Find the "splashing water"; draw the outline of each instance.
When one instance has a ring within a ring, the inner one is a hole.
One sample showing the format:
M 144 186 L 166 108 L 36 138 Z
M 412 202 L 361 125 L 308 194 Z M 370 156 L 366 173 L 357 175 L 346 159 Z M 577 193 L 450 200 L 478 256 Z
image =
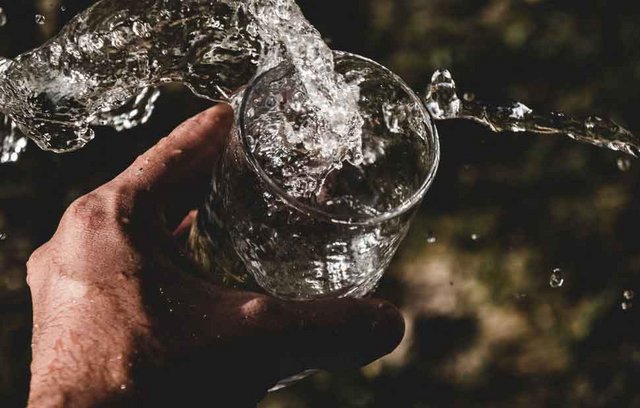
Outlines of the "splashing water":
M 584 119 L 576 119 L 560 113 L 539 114 L 520 102 L 514 102 L 505 106 L 496 106 L 476 101 L 475 95 L 469 94 L 461 100 L 458 96 L 455 82 L 449 70 L 438 70 L 433 75 L 426 92 L 425 103 L 432 116 L 438 120 L 461 119 L 472 120 L 488 127 L 495 132 L 507 131 L 565 135 L 577 141 L 588 143 L 596 146 L 626 153 L 634 157 L 640 157 L 640 138 L 613 122 L 596 116 L 590 116 Z
M 306 20 L 293 0 L 146 0 L 133 2 L 126 0 L 102 0 L 77 16 L 55 37 L 39 48 L 21 55 L 14 60 L 0 59 L 0 110 L 12 119 L 20 130 L 45 150 L 65 152 L 81 148 L 95 137 L 90 125 L 106 125 L 121 129 L 130 128 L 148 119 L 158 95 L 154 87 L 169 82 L 185 83 L 196 95 L 213 100 L 224 100 L 256 75 L 285 62 L 294 66 L 318 118 L 313 127 L 299 129 L 297 138 L 312 139 L 327 174 L 347 160 L 355 164 L 361 161 L 361 129 L 363 121 L 358 112 L 359 87 L 347 84 L 335 71 L 332 52 L 312 25 Z
M 362 163 L 362 118 L 358 111 L 359 87 L 335 73 L 333 55 L 315 28 L 306 20 L 293 0 L 145 0 L 133 2 L 125 0 L 101 0 L 72 20 L 58 35 L 39 48 L 21 55 L 14 60 L 0 58 L 0 110 L 3 114 L 0 139 L 2 162 L 14 162 L 25 147 L 25 135 L 33 139 L 41 148 L 57 152 L 66 152 L 81 148 L 95 136 L 91 125 L 111 126 L 120 131 L 147 122 L 159 95 L 156 87 L 169 82 L 185 83 L 196 95 L 213 100 L 225 100 L 257 75 L 283 63 L 290 64 L 294 69 L 310 102 L 310 106 L 303 106 L 315 119 L 299 126 L 284 139 L 283 153 L 292 155 L 302 146 L 312 154 L 315 182 L 292 180 L 292 185 L 319 186 L 326 175 L 348 162 L 355 165 Z M 447 69 L 434 73 L 424 102 L 435 120 L 470 119 L 485 125 L 496 131 L 526 131 L 545 134 L 564 134 L 576 140 L 624 152 L 637 157 L 640 153 L 640 139 L 614 123 L 594 116 L 579 120 L 557 113 L 539 115 L 519 101 L 503 107 L 478 103 L 474 94 L 466 93 L 460 100 L 453 78 Z M 387 127 L 393 132 L 404 118 L 395 106 L 382 107 Z M 296 189 L 294 196 L 309 197 L 318 192 L 310 188 Z M 39 24 L 44 22 L 44 15 L 35 17 Z M 266 163 L 266 167 L 277 167 L 277 163 Z

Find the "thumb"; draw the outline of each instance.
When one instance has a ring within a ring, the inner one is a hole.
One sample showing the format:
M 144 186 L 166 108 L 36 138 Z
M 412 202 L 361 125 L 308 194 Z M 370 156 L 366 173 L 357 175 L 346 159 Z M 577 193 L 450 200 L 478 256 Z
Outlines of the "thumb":
M 209 186 L 215 162 L 222 152 L 233 122 L 233 111 L 229 105 L 221 103 L 205 111 L 186 121 L 144 154 L 137 158 L 134 163 L 112 182 L 127 186 L 133 192 L 151 196 L 149 202 L 161 206 L 163 210 L 170 212 L 169 217 L 178 220 L 189 211 L 200 204 Z
M 297 304 L 293 307 L 289 305 L 293 318 L 297 320 L 297 328 L 292 336 L 288 336 L 281 349 L 284 370 L 288 371 L 287 376 L 307 369 L 322 369 L 331 370 L 361 367 L 393 351 L 403 339 L 405 327 L 403 317 L 396 307 L 387 302 L 374 299 L 330 299 Z

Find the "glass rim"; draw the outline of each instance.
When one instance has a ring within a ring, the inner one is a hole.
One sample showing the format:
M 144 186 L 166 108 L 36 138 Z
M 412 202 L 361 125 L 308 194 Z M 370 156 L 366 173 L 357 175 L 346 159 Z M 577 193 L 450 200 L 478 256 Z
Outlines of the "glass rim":
M 272 194 L 296 210 L 322 221 L 335 224 L 352 225 L 375 225 L 403 215 L 414 208 L 423 200 L 433 181 L 438 170 L 440 159 L 440 146 L 438 134 L 434 120 L 424 104 L 416 94 L 406 83 L 403 79 L 384 66 L 368 58 L 352 53 L 340 51 L 333 51 L 335 57 L 349 56 L 375 65 L 389 74 L 410 96 L 416 100 L 420 110 L 423 114 L 424 122 L 430 131 L 426 138 L 431 148 L 429 154 L 431 167 L 421 186 L 410 197 L 391 210 L 375 216 L 359 215 L 348 216 L 333 214 L 315 206 L 307 204 L 292 196 L 276 183 L 272 179 L 262 167 L 254 155 L 246 138 L 245 121 L 245 113 L 250 91 L 270 70 L 266 71 L 255 77 L 241 90 L 242 96 L 238 114 L 238 122 L 242 148 L 251 169 L 266 185 Z

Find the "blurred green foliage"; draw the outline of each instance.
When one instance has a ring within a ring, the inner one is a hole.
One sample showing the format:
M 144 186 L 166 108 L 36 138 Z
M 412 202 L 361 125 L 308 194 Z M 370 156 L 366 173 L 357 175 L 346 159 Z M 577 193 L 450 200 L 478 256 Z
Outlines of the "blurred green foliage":
M 401 306 L 407 320 L 407 337 L 396 353 L 360 371 L 318 375 L 266 398 L 262 408 L 369 407 L 571 406 L 604 407 L 639 406 L 640 306 L 622 310 L 623 290 L 639 291 L 640 166 L 634 162 L 628 172 L 618 169 L 618 154 L 558 138 L 516 134 L 493 134 L 468 122 L 439 124 L 443 155 L 441 169 L 410 234 L 377 293 Z M 499 101 L 516 98 L 537 109 L 608 116 L 633 129 L 640 130 L 636 107 L 640 105 L 640 3 L 631 1 L 581 0 L 550 1 L 540 0 L 300 0 L 305 13 L 335 47 L 374 58 L 402 76 L 415 89 L 421 92 L 435 68 L 449 67 L 462 90 L 473 91 L 481 99 Z M 65 206 L 73 199 L 114 176 L 140 153 L 182 120 L 206 105 L 177 88 L 167 89 L 156 114 L 146 127 L 121 134 L 101 129 L 96 140 L 82 151 L 61 157 L 31 149 L 19 164 L 0 168 L 0 229 L 9 236 L 0 246 L 0 407 L 23 406 L 27 391 L 30 332 L 30 304 L 24 281 L 24 263 L 32 249 L 49 239 Z M 59 12 L 59 0 L 14 0 L 1 3 L 10 22 L 0 29 L 0 54 L 12 57 L 37 45 L 91 1 L 65 0 L 67 12 Z M 562 268 L 564 285 L 551 289 L 549 279 L 554 268 Z M 48 17 L 45 26 L 36 26 L 33 16 L 39 11 Z

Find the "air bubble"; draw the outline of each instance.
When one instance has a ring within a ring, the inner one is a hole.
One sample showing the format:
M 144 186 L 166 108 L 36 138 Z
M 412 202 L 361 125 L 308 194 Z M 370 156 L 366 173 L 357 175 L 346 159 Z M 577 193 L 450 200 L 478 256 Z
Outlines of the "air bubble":
M 632 300 L 635 296 L 635 294 L 633 290 L 625 290 L 623 293 L 623 297 L 627 300 Z
M 429 232 L 427 236 L 427 243 L 430 244 L 434 244 L 437 242 L 437 238 L 434 234 L 433 232 Z
M 35 17 L 35 23 L 39 25 L 41 25 L 45 24 L 46 20 L 46 18 L 44 15 L 40 14 L 36 14 Z

